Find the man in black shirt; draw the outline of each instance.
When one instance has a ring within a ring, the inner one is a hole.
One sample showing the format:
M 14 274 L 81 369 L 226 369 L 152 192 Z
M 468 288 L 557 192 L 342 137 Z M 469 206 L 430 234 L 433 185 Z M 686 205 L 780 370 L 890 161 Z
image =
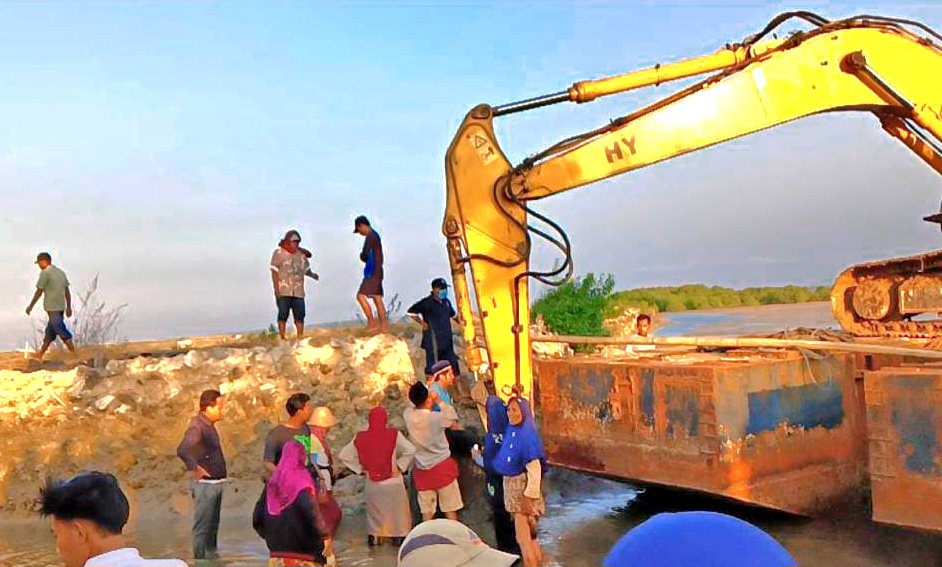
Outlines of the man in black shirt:
M 425 372 L 428 377 L 432 374 L 432 367 L 438 360 L 446 360 L 450 362 L 456 378 L 460 376 L 460 371 L 457 357 L 455 353 L 451 325 L 452 318 L 456 323 L 461 324 L 461 320 L 447 297 L 448 285 L 444 278 L 436 278 L 431 283 L 431 293 L 411 306 L 407 312 L 408 316 L 422 326 L 423 332 L 421 346 L 425 351 L 426 357 Z
M 177 450 L 177 454 L 192 474 L 191 493 L 195 503 L 192 533 L 195 559 L 217 558 L 217 536 L 219 527 L 223 484 L 227 477 L 226 463 L 215 423 L 222 419 L 225 397 L 217 390 L 207 390 L 201 393 L 199 404 L 200 412 L 191 422 Z
M 298 436 L 310 437 L 311 432 L 308 423 L 313 413 L 313 405 L 309 395 L 302 393 L 295 393 L 287 399 L 285 406 L 289 418 L 285 424 L 276 426 L 270 430 L 266 438 L 263 458 L 265 467 L 270 473 L 274 473 L 281 456 L 284 444 Z

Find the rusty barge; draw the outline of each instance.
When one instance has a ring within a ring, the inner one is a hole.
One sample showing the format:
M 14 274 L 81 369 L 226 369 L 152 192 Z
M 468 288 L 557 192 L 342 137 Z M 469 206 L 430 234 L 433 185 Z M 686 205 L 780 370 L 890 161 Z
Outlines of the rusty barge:
M 922 529 L 942 530 L 942 423 L 942 365 L 899 356 L 845 353 L 820 355 L 797 351 L 752 349 L 717 353 L 690 353 L 629 359 L 586 356 L 535 359 L 536 390 L 546 451 L 551 464 L 613 479 L 691 490 L 799 515 L 814 516 L 861 493 L 870 492 L 875 521 Z

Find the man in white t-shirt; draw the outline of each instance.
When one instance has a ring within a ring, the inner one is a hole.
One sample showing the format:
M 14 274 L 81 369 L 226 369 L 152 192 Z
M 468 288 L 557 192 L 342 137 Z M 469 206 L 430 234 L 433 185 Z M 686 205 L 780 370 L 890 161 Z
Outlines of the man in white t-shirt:
M 409 396 L 412 406 L 404 409 L 404 418 L 410 440 L 416 448 L 412 473 L 423 521 L 431 520 L 439 509 L 448 519 L 458 520 L 458 511 L 464 507 L 458 483 L 459 470 L 457 462 L 451 455 L 449 443 L 445 433 L 446 429 L 462 429 L 458 416 L 454 408 L 442 400 L 438 400 L 440 411 L 432 412 L 433 400 L 427 387 L 421 382 L 417 382 L 410 387 Z
M 67 481 L 49 481 L 40 493 L 41 515 L 51 517 L 52 529 L 56 539 L 57 552 L 66 567 L 189 567 L 180 559 L 143 559 L 137 549 L 127 546 L 122 532 L 129 516 L 129 504 L 115 477 L 110 474 L 94 471 L 81 474 Z

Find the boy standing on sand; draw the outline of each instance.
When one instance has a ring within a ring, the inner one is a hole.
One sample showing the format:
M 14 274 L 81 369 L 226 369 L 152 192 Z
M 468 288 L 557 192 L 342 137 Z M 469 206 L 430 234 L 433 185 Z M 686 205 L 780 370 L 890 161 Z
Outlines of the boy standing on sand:
M 70 351 L 74 352 L 73 336 L 66 326 L 64 319 L 72 317 L 72 305 L 68 279 L 64 271 L 52 264 L 51 255 L 45 251 L 38 255 L 35 263 L 41 270 L 34 295 L 26 311 L 28 316 L 41 296 L 43 299 L 43 307 L 48 316 L 43 343 L 36 357 L 41 360 L 54 340 L 58 337 L 62 340 Z

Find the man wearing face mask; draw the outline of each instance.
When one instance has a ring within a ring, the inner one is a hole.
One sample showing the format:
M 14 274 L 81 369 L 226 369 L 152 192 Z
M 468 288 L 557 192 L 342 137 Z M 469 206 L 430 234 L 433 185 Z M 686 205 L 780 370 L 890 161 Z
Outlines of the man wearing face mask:
M 460 371 L 457 357 L 455 353 L 451 325 L 452 320 L 459 324 L 463 323 L 447 297 L 448 285 L 444 278 L 436 278 L 431 283 L 431 291 L 430 295 L 420 300 L 410 307 L 407 312 L 409 317 L 421 325 L 423 332 L 421 345 L 426 355 L 425 372 L 427 377 L 433 375 L 433 367 L 437 361 L 450 361 L 456 379 L 460 375 Z

